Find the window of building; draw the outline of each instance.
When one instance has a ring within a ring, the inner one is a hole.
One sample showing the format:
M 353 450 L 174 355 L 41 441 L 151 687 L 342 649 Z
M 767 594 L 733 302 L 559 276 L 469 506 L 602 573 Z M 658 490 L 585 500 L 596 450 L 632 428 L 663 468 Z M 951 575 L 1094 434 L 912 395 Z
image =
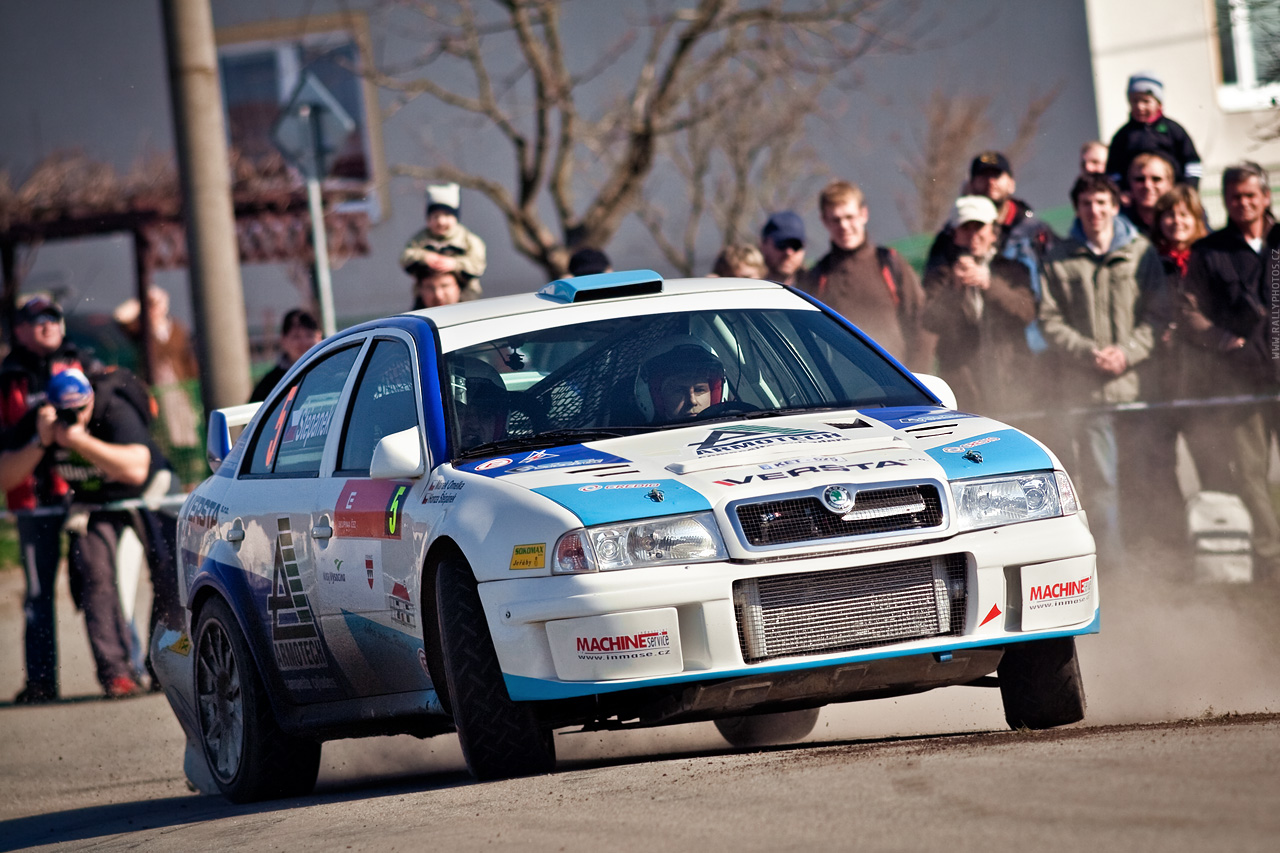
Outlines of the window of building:
M 1280 0 L 1215 0 L 1215 6 L 1222 79 L 1218 92 L 1220 106 L 1229 111 L 1247 111 L 1268 109 L 1280 105 Z
M 325 183 L 354 184 L 367 193 L 365 200 L 371 219 L 378 220 L 387 200 L 378 197 L 375 188 L 386 186 L 380 127 L 376 117 L 376 90 L 359 73 L 369 62 L 369 38 L 366 18 L 356 15 L 338 15 L 290 21 L 275 21 L 218 31 L 219 65 L 230 146 L 241 156 L 255 163 L 279 154 L 270 136 L 273 124 L 305 73 L 311 73 L 329 90 L 357 124 L 344 140 L 329 140 Z

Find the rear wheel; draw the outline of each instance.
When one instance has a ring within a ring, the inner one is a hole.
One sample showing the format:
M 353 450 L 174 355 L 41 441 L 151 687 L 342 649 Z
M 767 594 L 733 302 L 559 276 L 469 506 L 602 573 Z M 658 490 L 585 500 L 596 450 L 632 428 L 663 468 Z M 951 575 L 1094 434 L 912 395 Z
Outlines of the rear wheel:
M 442 655 L 452 715 L 467 766 L 477 779 L 486 780 L 551 773 L 555 766 L 555 753 L 551 730 L 540 724 L 530 705 L 512 701 L 506 689 L 473 574 L 464 561 L 445 560 L 437 572 L 437 604 L 441 636 Z
M 1084 718 L 1086 702 L 1074 638 L 1065 637 L 1019 643 L 1007 647 L 996 671 L 1007 723 L 1011 728 L 1046 729 L 1077 722 Z
M 735 747 L 749 747 L 793 743 L 802 739 L 814 729 L 820 713 L 820 707 L 795 711 L 728 717 L 715 720 L 715 725 L 725 740 Z
M 195 633 L 195 686 L 201 741 L 212 775 L 224 797 L 236 803 L 308 794 L 313 790 L 318 774 L 321 744 L 288 735 L 278 728 L 263 684 L 247 644 L 229 607 L 221 599 L 214 599 L 202 609 Z

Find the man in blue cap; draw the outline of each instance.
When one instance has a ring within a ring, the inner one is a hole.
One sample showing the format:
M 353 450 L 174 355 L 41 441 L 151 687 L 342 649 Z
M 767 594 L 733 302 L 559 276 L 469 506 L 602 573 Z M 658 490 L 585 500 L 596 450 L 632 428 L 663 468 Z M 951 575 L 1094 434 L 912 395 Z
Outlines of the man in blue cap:
M 803 267 L 805 248 L 805 230 L 802 218 L 795 211 L 786 210 L 771 214 L 762 230 L 760 247 L 766 263 L 766 276 L 769 280 L 788 285 L 796 285 L 798 276 Z
M 128 510 L 103 508 L 105 504 L 139 498 L 154 476 L 169 465 L 149 435 L 149 400 L 130 395 L 121 381 L 108 372 L 98 375 L 96 388 L 82 371 L 72 368 L 53 375 L 46 387 L 47 408 L 36 420 L 41 440 L 52 451 L 55 469 L 71 488 L 73 498 L 65 529 L 69 535 L 68 562 L 79 596 L 99 680 L 108 698 L 120 698 L 140 692 L 131 657 L 132 639 L 121 608 L 115 578 L 115 556 L 120 534 L 134 521 Z M 157 584 L 157 605 L 162 604 Z M 153 579 L 161 574 L 153 568 Z

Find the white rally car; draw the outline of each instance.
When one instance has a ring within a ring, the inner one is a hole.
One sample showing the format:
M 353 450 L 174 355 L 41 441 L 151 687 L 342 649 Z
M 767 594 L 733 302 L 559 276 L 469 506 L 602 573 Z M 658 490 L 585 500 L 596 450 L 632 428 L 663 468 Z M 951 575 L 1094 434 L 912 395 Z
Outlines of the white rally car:
M 311 791 L 323 740 L 376 734 L 457 732 L 470 770 L 482 780 L 554 770 L 554 730 L 618 729 L 713 719 L 733 744 L 792 741 L 808 734 L 824 704 L 918 692 L 946 685 L 999 684 L 1009 725 L 1043 728 L 1079 721 L 1085 706 L 1074 636 L 1099 630 L 1094 544 L 1068 476 L 1044 444 L 1002 423 L 956 411 L 945 382 L 909 373 L 843 319 L 812 299 L 775 284 L 734 279 L 674 280 L 641 270 L 552 282 L 537 293 L 447 306 L 366 323 L 322 342 L 291 370 L 263 405 L 215 412 L 209 431 L 214 475 L 190 494 L 179 515 L 179 603 L 152 636 L 152 663 L 188 738 L 186 770 L 195 786 L 240 801 Z

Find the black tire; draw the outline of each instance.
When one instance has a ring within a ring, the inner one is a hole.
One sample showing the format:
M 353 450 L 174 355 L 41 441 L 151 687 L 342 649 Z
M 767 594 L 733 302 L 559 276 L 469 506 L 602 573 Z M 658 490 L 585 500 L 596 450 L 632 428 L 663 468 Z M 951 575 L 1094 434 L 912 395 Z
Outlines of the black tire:
M 437 571 L 437 606 L 441 635 L 441 650 L 453 720 L 469 770 L 480 781 L 551 773 L 555 766 L 555 750 L 551 730 L 540 724 L 532 707 L 512 700 L 506 689 L 473 574 L 467 564 L 460 560 L 445 560 Z
M 235 804 L 309 794 L 314 788 L 319 770 L 321 743 L 287 735 L 277 725 L 266 691 L 249 649 L 232 611 L 222 599 L 213 599 L 201 611 L 195 632 L 195 693 L 201 739 L 212 776 L 224 796 Z
M 795 711 L 726 717 L 715 720 L 715 726 L 729 744 L 741 748 L 793 743 L 802 739 L 812 731 L 819 717 L 820 707 Z
M 1084 718 L 1086 702 L 1074 637 L 1065 637 L 1019 643 L 1006 647 L 997 672 L 1006 721 L 1011 728 L 1046 729 L 1077 722 Z

